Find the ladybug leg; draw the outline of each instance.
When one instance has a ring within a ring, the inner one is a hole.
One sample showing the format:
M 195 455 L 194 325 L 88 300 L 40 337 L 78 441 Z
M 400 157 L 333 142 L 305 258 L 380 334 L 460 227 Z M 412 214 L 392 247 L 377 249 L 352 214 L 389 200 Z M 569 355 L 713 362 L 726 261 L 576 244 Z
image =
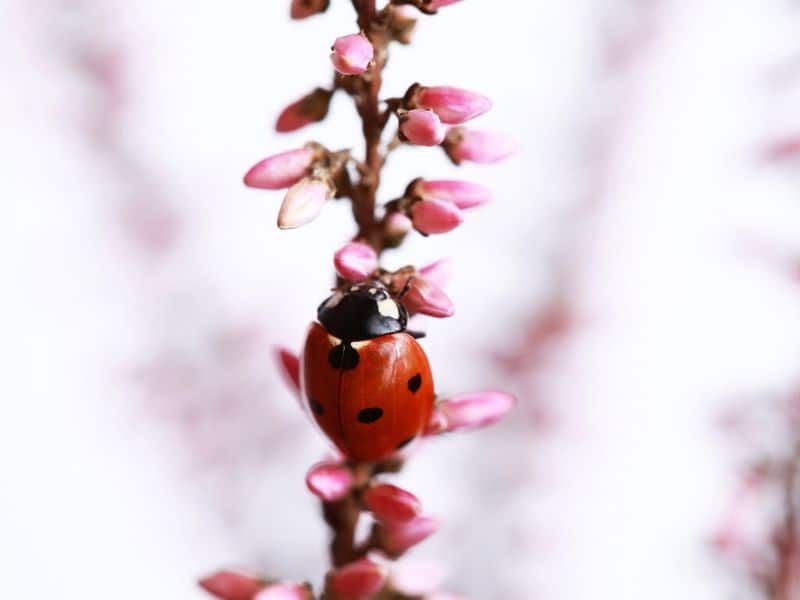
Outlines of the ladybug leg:
M 415 339 L 420 339 L 426 337 L 426 333 L 422 331 L 407 330 L 405 331 Z

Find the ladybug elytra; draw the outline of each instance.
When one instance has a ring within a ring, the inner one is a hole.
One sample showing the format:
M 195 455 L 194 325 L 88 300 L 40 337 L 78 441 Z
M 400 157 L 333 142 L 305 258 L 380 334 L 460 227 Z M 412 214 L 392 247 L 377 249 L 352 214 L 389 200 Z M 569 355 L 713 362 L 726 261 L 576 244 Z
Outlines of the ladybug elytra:
M 373 281 L 356 284 L 327 298 L 318 308 L 318 321 L 311 324 L 306 340 L 301 361 L 303 397 L 311 414 L 321 429 L 345 456 L 356 461 L 377 461 L 392 455 L 422 433 L 430 417 L 434 399 L 434 385 L 429 362 L 421 346 L 406 329 L 408 317 L 406 309 L 394 299 L 382 284 Z

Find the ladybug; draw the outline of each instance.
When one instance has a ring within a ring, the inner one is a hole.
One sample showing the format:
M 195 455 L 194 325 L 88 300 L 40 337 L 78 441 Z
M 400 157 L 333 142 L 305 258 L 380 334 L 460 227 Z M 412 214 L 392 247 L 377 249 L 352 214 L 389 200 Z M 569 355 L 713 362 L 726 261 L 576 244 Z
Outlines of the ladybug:
M 427 356 L 413 335 L 406 330 L 408 312 L 380 282 L 368 281 L 337 291 L 318 306 L 317 321 L 311 324 L 305 343 L 301 363 L 301 379 L 304 401 L 317 424 L 343 454 L 354 461 L 371 462 L 387 458 L 404 447 L 422 433 L 430 418 L 434 400 L 434 384 Z

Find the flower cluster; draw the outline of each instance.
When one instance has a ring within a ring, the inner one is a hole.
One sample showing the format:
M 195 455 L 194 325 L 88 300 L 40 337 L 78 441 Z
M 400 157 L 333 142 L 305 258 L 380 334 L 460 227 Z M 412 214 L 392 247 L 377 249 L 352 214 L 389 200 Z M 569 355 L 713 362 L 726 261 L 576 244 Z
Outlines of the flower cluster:
M 325 119 L 334 93 L 351 95 L 362 123 L 366 155 L 360 160 L 349 150 L 332 150 L 315 141 L 258 161 L 243 177 L 247 187 L 269 190 L 286 190 L 277 218 L 278 228 L 293 229 L 314 222 L 330 201 L 349 198 L 358 230 L 353 238 L 334 253 L 333 262 L 340 290 L 361 282 L 376 282 L 409 313 L 442 318 L 453 316 L 455 306 L 444 290 L 453 265 L 442 259 L 423 267 L 407 266 L 391 272 L 381 268 L 380 256 L 384 249 L 398 247 L 413 230 L 424 236 L 449 232 L 462 224 L 465 212 L 490 202 L 492 194 L 484 185 L 462 180 L 417 178 L 410 182 L 400 196 L 378 206 L 377 195 L 381 173 L 388 155 L 401 146 L 439 146 L 455 165 L 467 162 L 490 164 L 514 154 L 517 145 L 504 135 L 463 126 L 491 109 L 493 103 L 482 94 L 448 85 L 411 84 L 402 96 L 381 98 L 382 75 L 392 43 L 409 44 L 417 20 L 459 0 L 393 0 L 379 10 L 375 0 L 352 0 L 358 16 L 359 31 L 338 37 L 332 44 L 330 57 L 335 73 L 331 88 L 317 88 L 284 108 L 274 128 L 279 132 L 294 131 Z M 310 584 L 279 581 L 236 570 L 222 570 L 200 581 L 203 588 L 221 600 L 305 600 L 319 597 L 328 600 L 350 600 L 376 598 L 425 598 L 429 600 L 455 600 L 455 596 L 428 589 L 423 596 L 405 589 L 392 572 L 391 563 L 438 530 L 439 519 L 425 513 L 417 496 L 385 481 L 383 476 L 400 471 L 407 455 L 403 449 L 388 458 L 368 463 L 355 461 L 340 453 L 311 467 L 306 477 L 307 488 L 322 501 L 324 518 L 332 531 L 331 566 L 318 595 Z M 422 434 L 426 438 L 488 426 L 503 417 L 515 405 L 515 398 L 497 390 L 438 399 Z M 280 368 L 293 392 L 301 398 L 300 358 L 287 349 L 277 351 Z M 293 19 L 304 19 L 326 11 L 330 0 L 292 0 L 290 14 Z M 372 523 L 367 539 L 357 539 L 356 526 L 362 518 Z M 384 130 L 393 120 L 396 126 L 392 137 L 384 136 Z

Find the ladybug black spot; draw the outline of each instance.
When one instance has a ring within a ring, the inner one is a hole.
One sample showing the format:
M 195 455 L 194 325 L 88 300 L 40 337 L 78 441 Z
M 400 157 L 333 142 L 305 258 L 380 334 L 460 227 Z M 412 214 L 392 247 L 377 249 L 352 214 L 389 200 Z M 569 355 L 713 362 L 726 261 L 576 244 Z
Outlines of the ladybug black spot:
M 349 370 L 354 368 L 358 365 L 359 359 L 359 353 L 348 343 L 341 343 L 329 351 L 328 359 L 330 364 L 337 369 Z
M 376 407 L 371 407 L 362 410 L 359 412 L 357 417 L 358 421 L 365 424 L 369 424 L 374 422 L 381 418 L 384 413 L 383 409 Z
M 396 447 L 397 450 L 400 450 L 405 447 L 409 444 L 414 440 L 416 436 L 412 436 L 400 442 Z
M 324 413 L 324 409 L 321 403 L 313 399 L 309 398 L 309 405 L 313 413 L 320 416 Z
M 409 390 L 413 393 L 417 392 L 420 388 L 422 383 L 421 373 L 418 373 L 409 379 L 407 384 Z

